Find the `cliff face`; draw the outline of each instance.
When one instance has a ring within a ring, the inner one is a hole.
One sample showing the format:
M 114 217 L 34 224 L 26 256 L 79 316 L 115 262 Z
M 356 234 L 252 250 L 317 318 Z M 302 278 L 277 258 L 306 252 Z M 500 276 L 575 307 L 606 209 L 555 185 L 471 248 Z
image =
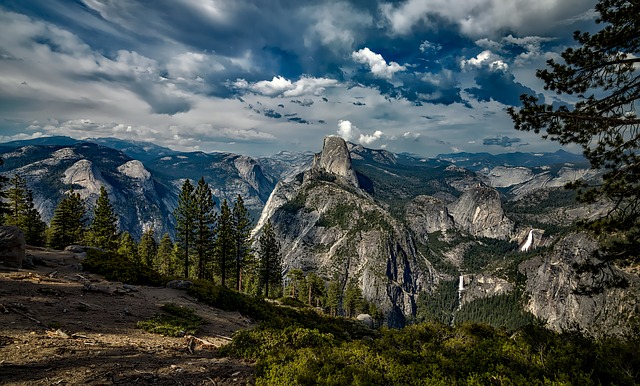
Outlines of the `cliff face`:
M 435 232 L 445 232 L 455 227 L 454 221 L 448 210 L 444 201 L 438 198 L 422 195 L 412 200 L 405 208 L 405 217 L 408 225 L 414 232 L 417 238 L 424 244 L 428 244 L 428 234 Z
M 557 331 L 577 329 L 595 335 L 622 334 L 630 332 L 633 319 L 639 317 L 640 293 L 640 281 L 637 276 L 628 274 L 620 270 L 610 263 L 600 259 L 597 243 L 586 234 L 579 233 L 569 235 L 558 242 L 550 253 L 538 256 L 521 264 L 519 268 L 527 277 L 526 291 L 531 297 L 526 307 L 529 312 L 545 321 L 548 327 Z
M 456 201 L 448 206 L 449 212 L 453 218 L 455 223 L 458 228 L 474 236 L 501 239 L 508 239 L 512 234 L 514 225 L 512 221 L 506 217 L 501 204 L 499 193 L 493 188 L 478 184 L 464 192 L 462 196 Z
M 279 183 L 267 203 L 254 233 L 258 233 L 266 221 L 270 220 L 281 243 L 281 250 L 285 269 L 299 268 L 305 271 L 313 271 L 328 280 L 337 277 L 344 284 L 353 279 L 359 283 L 365 299 L 377 305 L 387 316 L 387 323 L 392 326 L 402 326 L 405 317 L 415 314 L 417 294 L 421 291 L 430 289 L 436 279 L 430 263 L 416 252 L 412 238 L 408 231 L 392 217 L 366 193 L 357 187 L 356 174 L 350 166 L 350 159 L 343 139 L 330 137 L 325 140 L 323 151 L 316 156 L 313 168 L 291 181 Z
M 359 187 L 356 173 L 353 169 L 351 163 L 351 157 L 346 143 L 342 138 L 334 136 L 329 136 L 324 138 L 323 150 L 314 156 L 312 169 L 320 170 L 341 177 L 354 186 Z

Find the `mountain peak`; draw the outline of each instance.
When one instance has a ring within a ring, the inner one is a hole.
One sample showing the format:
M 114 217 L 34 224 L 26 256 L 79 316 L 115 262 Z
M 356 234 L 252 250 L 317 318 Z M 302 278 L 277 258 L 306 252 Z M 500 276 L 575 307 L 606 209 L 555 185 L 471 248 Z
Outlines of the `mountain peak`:
M 346 143 L 343 138 L 335 136 L 326 136 L 324 140 L 322 151 L 314 156 L 313 166 L 312 169 L 319 170 L 345 178 L 352 185 L 359 187 L 358 180 L 355 172 L 352 167 L 351 157 Z

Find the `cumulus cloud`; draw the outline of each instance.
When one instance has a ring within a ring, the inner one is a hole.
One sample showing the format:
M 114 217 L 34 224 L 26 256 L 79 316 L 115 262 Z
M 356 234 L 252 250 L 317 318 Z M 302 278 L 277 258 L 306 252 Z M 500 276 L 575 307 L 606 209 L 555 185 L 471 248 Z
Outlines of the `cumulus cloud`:
M 490 51 L 486 50 L 474 57 L 467 60 L 462 60 L 460 65 L 463 70 L 476 69 L 485 67 L 492 71 L 499 71 L 506 72 L 508 69 L 508 64 L 501 59 L 501 58 Z
M 292 97 L 296 97 L 308 95 L 313 95 L 318 96 L 323 94 L 327 88 L 336 87 L 340 84 L 337 80 L 328 78 L 301 77 L 298 81 L 293 82 L 281 76 L 274 76 L 271 81 L 264 80 L 253 83 L 249 83 L 244 79 L 238 79 L 230 84 L 231 87 L 240 90 L 245 90 L 253 92 L 257 94 L 274 97 L 277 96 Z
M 365 48 L 352 52 L 351 57 L 355 62 L 367 65 L 370 69 L 371 73 L 376 77 L 388 80 L 392 78 L 395 73 L 407 70 L 405 66 L 392 61 L 388 65 L 386 61 L 381 55 L 376 53 L 365 47 Z
M 522 34 L 538 33 L 550 30 L 556 27 L 567 19 L 575 16 L 576 12 L 583 12 L 593 7 L 593 0 L 551 0 L 541 1 L 519 0 L 504 1 L 500 0 L 407 0 L 399 3 L 391 2 L 381 4 L 380 10 L 392 33 L 404 35 L 410 33 L 417 25 L 422 23 L 428 25 L 437 23 L 440 18 L 457 25 L 464 35 L 475 37 L 495 35 L 506 28 Z M 546 21 L 541 24 L 540 20 Z
M 338 123 L 338 129 L 337 131 L 338 135 L 347 141 L 356 142 L 368 146 L 372 144 L 376 141 L 382 138 L 383 132 L 379 130 L 376 131 L 372 134 L 363 134 L 360 129 L 347 120 L 340 120 Z

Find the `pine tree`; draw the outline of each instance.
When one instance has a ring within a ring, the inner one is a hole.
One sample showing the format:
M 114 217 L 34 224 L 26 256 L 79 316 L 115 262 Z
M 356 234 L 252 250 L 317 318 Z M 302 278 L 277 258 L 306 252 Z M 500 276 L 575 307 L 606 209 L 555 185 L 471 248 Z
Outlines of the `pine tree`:
M 329 282 L 327 290 L 326 301 L 326 305 L 329 309 L 331 316 L 335 316 L 339 313 L 341 297 L 342 293 L 340 282 L 335 278 Z
M 259 269 L 261 287 L 265 288 L 265 295 L 268 299 L 271 288 L 280 286 L 282 281 L 282 264 L 279 247 L 271 222 L 267 222 L 263 228 L 263 234 L 260 236 L 259 241 L 260 250 L 259 255 L 260 262 Z
M 133 238 L 130 233 L 125 231 L 121 235 L 119 239 L 118 244 L 117 253 L 127 258 L 138 265 L 141 264 L 140 258 L 138 254 L 137 244 Z
M 222 202 L 216 230 L 217 236 L 215 243 L 215 257 L 217 272 L 220 277 L 222 286 L 226 286 L 226 280 L 233 266 L 233 262 L 235 254 L 235 247 L 233 233 L 233 225 L 232 214 L 227 202 L 226 199 Z
M 54 211 L 54 213 L 49 230 L 48 245 L 53 248 L 62 249 L 71 244 L 83 241 L 85 229 L 85 221 L 86 211 L 84 203 L 79 194 L 72 190 L 66 193 Z
M 42 246 L 45 244 L 46 224 L 42 219 L 40 213 L 35 207 L 33 201 L 33 195 L 31 190 L 27 190 L 25 206 L 25 222 L 23 228 L 22 227 L 25 236 L 25 240 L 27 244 L 35 246 Z
M 250 218 L 241 196 L 237 195 L 236 201 L 234 205 L 232 213 L 233 229 L 233 235 L 235 246 L 235 269 L 236 289 L 241 292 L 242 288 L 242 274 L 245 262 L 247 262 L 250 257 L 251 250 L 250 248 L 251 242 L 250 235 L 252 222 Z
M 194 243 L 198 265 L 198 278 L 203 279 L 213 279 L 212 268 L 212 257 L 214 233 L 214 226 L 216 221 L 215 204 L 211 190 L 209 186 L 202 176 L 196 187 L 194 194 L 194 198 L 196 210 L 195 215 L 195 236 Z
M 44 245 L 46 225 L 42 220 L 40 214 L 34 206 L 32 191 L 27 188 L 26 181 L 15 173 L 10 182 L 10 186 L 7 192 L 7 202 L 9 210 L 5 217 L 5 224 L 18 226 L 24 232 L 26 244 L 38 246 Z
M 356 315 L 361 309 L 364 302 L 362 292 L 360 288 L 355 280 L 349 280 L 346 287 L 344 297 L 344 303 L 343 307 L 346 312 L 348 317 L 352 317 Z
M 191 249 L 194 242 L 196 226 L 195 223 L 195 214 L 196 212 L 194 196 L 194 190 L 193 186 L 188 179 L 183 184 L 178 199 L 178 205 L 174 212 L 174 216 L 176 220 L 176 231 L 177 243 L 182 253 L 182 258 L 184 265 L 184 277 L 189 278 L 189 264 Z
M 320 306 L 321 298 L 326 292 L 324 280 L 314 273 L 312 272 L 307 275 L 306 279 L 307 285 L 307 299 L 309 306 Z
M 5 216 L 5 224 L 17 226 L 22 229 L 25 224 L 26 200 L 27 190 L 26 181 L 15 173 L 9 181 L 9 187 L 6 192 L 7 205 L 9 209 Z
M 603 171 L 602 178 L 596 185 L 579 180 L 567 186 L 578 189 L 578 200 L 589 203 L 596 203 L 602 200 L 609 200 L 612 208 L 605 217 L 590 225 L 601 237 L 611 257 L 626 259 L 640 259 L 640 133 L 640 117 L 637 112 L 640 100 L 640 2 L 625 0 L 599 0 L 595 7 L 599 15 L 595 22 L 603 27 L 595 33 L 575 31 L 574 38 L 579 45 L 566 49 L 561 55 L 562 60 L 548 59 L 546 69 L 537 70 L 536 76 L 544 82 L 544 89 L 569 96 L 576 101 L 572 107 L 557 103 L 554 99 L 543 101 L 532 95 L 520 96 L 523 105 L 521 109 L 509 108 L 508 112 L 514 122 L 515 130 L 543 133 L 542 137 L 564 144 L 576 144 L 582 147 L 583 153 L 593 168 Z
M 88 237 L 90 244 L 108 251 L 112 251 L 117 248 L 118 240 L 118 233 L 117 226 L 118 220 L 114 212 L 105 187 L 101 185 L 100 190 L 100 194 L 94 208 L 94 218 L 89 228 Z
M 0 224 L 4 223 L 4 217 L 7 212 L 8 214 L 8 207 L 4 200 L 5 200 L 6 197 L 5 186 L 8 181 L 8 178 L 2 175 L 0 175 Z M 4 165 L 4 160 L 0 157 L 0 166 Z
M 148 267 L 152 268 L 157 271 L 160 271 L 159 267 L 155 264 L 157 260 L 156 256 L 158 252 L 158 247 L 157 243 L 155 239 L 154 232 L 153 228 L 149 228 L 144 231 L 139 243 L 138 248 L 138 254 L 142 263 Z
M 161 239 L 158 248 L 156 256 L 156 261 L 154 264 L 154 266 L 158 267 L 158 271 L 163 274 L 171 276 L 178 274 L 178 268 L 176 262 L 177 259 L 174 253 L 174 245 L 168 233 L 165 233 Z

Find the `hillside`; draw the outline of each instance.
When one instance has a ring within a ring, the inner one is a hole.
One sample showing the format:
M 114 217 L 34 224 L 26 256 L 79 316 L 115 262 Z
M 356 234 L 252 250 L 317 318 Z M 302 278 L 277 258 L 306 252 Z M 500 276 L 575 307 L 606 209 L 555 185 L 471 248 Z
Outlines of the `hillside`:
M 181 290 L 162 287 L 132 286 L 106 280 L 100 276 L 81 271 L 80 262 L 73 252 L 34 249 L 27 250 L 39 264 L 33 269 L 11 269 L 0 266 L 0 383 L 4 385 L 101 384 L 147 384 L 162 385 L 214 383 L 220 385 L 252 382 L 254 371 L 252 362 L 220 357 L 213 348 L 226 345 L 234 332 L 251 326 L 251 322 L 237 312 L 222 311 L 201 303 Z M 151 319 L 162 312 L 160 307 L 170 303 L 190 308 L 205 321 L 195 336 L 215 345 L 211 347 L 191 343 L 188 337 L 166 337 L 136 328 L 137 322 Z

